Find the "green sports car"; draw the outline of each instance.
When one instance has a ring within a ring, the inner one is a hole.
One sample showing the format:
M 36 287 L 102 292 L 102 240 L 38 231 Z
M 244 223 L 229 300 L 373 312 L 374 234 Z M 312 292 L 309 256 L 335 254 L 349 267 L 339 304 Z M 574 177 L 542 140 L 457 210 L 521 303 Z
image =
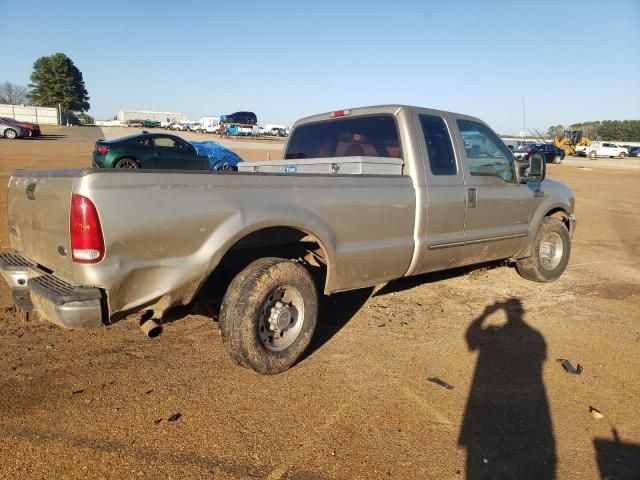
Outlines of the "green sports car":
M 136 134 L 111 140 L 97 140 L 93 154 L 93 166 L 97 168 L 156 169 L 209 170 L 209 157 L 198 155 L 194 146 L 181 138 L 174 135 L 144 132 L 140 134 Z

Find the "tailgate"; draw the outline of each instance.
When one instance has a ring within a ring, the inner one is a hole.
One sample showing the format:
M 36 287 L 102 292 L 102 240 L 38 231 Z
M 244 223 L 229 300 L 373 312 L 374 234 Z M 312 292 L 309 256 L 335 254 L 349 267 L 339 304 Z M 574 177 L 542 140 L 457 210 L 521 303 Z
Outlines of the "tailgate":
M 74 281 L 73 266 L 70 245 L 69 222 L 70 202 L 75 176 L 54 172 L 33 172 L 26 171 L 14 173 L 9 182 L 8 191 L 8 219 L 11 244 L 18 251 L 31 260 L 51 270 L 58 276 L 70 282 Z

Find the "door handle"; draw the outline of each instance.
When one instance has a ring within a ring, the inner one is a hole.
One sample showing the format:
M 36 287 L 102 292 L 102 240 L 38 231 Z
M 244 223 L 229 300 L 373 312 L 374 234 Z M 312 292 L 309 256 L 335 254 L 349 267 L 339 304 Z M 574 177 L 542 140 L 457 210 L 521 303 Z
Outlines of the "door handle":
M 475 208 L 477 204 L 477 192 L 476 188 L 468 188 L 467 191 L 467 199 L 466 197 L 467 208 Z

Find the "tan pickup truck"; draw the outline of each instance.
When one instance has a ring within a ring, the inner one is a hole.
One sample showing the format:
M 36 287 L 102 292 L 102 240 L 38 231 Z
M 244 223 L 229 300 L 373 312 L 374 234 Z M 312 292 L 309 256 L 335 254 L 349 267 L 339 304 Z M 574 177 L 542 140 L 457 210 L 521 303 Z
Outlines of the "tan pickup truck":
M 487 125 L 474 117 L 416 107 L 389 105 L 331 112 L 299 120 L 294 126 L 281 162 L 241 164 L 239 172 L 79 170 L 15 171 L 9 182 L 8 201 L 10 237 L 14 251 L 0 255 L 0 270 L 11 287 L 16 305 L 67 328 L 105 326 L 137 311 L 147 327 L 157 326 L 168 309 L 220 291 L 219 325 L 226 350 L 237 363 L 266 375 L 281 372 L 293 365 L 308 346 L 318 319 L 318 295 L 382 284 L 401 277 L 501 259 L 510 260 L 525 279 L 546 283 L 559 277 L 568 263 L 574 226 L 574 197 L 568 187 L 545 177 L 545 161 L 533 154 L 526 165 L 514 159 L 511 152 Z

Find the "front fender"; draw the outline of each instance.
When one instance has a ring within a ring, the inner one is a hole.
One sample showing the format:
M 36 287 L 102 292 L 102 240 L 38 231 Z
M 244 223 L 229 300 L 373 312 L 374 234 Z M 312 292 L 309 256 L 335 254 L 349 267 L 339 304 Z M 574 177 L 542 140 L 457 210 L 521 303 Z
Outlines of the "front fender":
M 567 226 L 571 237 L 575 231 L 576 219 L 574 212 L 574 197 L 572 191 L 565 185 L 560 182 L 546 178 L 541 185 L 541 189 L 544 194 L 544 198 L 532 214 L 529 224 L 529 240 L 522 250 L 517 256 L 517 258 L 524 258 L 532 255 L 532 249 L 536 234 L 540 223 L 544 217 L 555 215 L 560 215 Z

